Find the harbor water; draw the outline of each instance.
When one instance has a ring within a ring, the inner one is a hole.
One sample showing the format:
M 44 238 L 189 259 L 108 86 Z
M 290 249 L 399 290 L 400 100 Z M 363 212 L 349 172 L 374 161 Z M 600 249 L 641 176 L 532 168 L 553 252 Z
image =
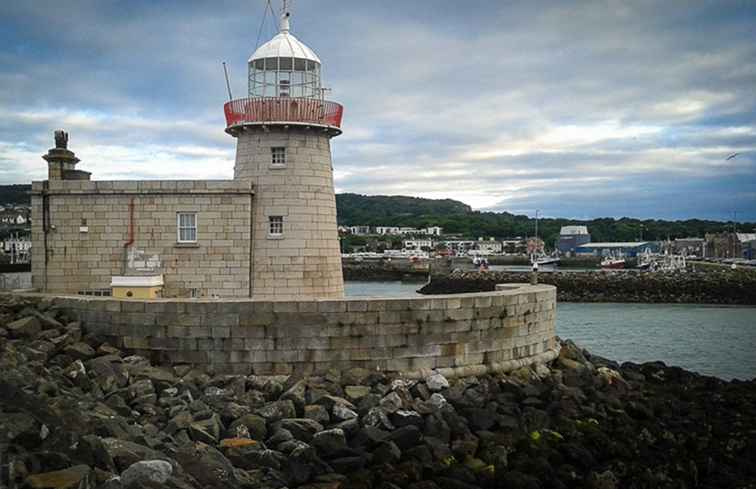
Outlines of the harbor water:
M 667 364 L 729 380 L 733 378 L 748 379 L 756 377 L 756 307 L 726 306 L 714 306 L 694 304 L 559 303 L 557 311 L 557 333 L 561 338 L 570 339 L 595 354 L 620 362 L 628 361 L 641 362 L 661 360 Z M 422 283 L 392 282 L 346 282 L 346 293 L 350 296 L 379 297 L 404 297 L 416 295 Z

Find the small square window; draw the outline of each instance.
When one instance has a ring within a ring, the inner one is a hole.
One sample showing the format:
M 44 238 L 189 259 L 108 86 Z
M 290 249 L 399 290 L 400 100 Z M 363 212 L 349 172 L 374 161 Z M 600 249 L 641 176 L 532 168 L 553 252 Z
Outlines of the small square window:
M 273 236 L 281 236 L 283 233 L 283 216 L 269 216 L 269 234 Z
M 286 147 L 271 147 L 271 164 L 277 166 L 286 166 Z
M 196 213 L 179 212 L 177 215 L 177 238 L 179 243 L 193 243 L 197 242 L 197 217 Z

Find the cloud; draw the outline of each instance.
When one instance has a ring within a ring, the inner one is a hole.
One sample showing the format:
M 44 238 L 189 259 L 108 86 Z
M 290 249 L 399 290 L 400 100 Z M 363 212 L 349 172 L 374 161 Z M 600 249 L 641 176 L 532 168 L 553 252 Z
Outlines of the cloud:
M 342 2 L 326 0 L 294 3 L 293 32 L 321 56 L 330 97 L 345 105 L 344 134 L 332 141 L 336 184 L 338 191 L 458 198 L 478 208 L 534 213 L 537 208 L 556 216 L 727 217 L 736 209 L 740 218 L 756 220 L 756 45 L 751 42 L 756 6 L 735 2 L 688 5 L 652 2 L 548 2 L 512 4 L 490 0 L 468 3 L 440 0 L 433 2 Z M 51 131 L 62 126 L 71 132 L 71 145 L 96 178 L 231 178 L 235 141 L 223 131 L 222 105 L 226 97 L 220 61 L 229 62 L 234 96 L 246 93 L 245 61 L 253 49 L 264 1 L 240 10 L 238 3 L 184 1 L 108 3 L 81 0 L 69 2 L 5 2 L 0 13 L 0 182 L 15 183 L 45 176 L 44 162 L 38 157 L 52 144 Z M 262 38 L 273 33 L 269 18 Z

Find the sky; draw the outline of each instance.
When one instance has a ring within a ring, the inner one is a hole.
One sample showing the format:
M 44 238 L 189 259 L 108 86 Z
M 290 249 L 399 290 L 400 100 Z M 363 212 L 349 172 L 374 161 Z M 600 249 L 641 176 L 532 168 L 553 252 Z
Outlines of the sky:
M 478 209 L 567 218 L 622 217 L 756 221 L 756 2 L 620 1 L 567 2 L 480 0 L 370 1 L 292 0 L 292 33 L 320 55 L 329 98 L 345 106 L 343 134 L 332 141 L 336 191 L 458 199 Z M 31 0 L 0 2 L 0 184 L 23 183 L 46 178 L 46 163 L 40 158 L 53 144 L 52 131 L 61 127 L 70 133 L 70 147 L 82 161 L 77 168 L 93 172 L 94 179 L 232 179 L 236 141 L 224 132 L 223 106 L 227 97 L 221 62 L 228 62 L 234 97 L 246 96 L 246 61 L 258 45 L 276 34 L 270 15 L 262 22 L 266 1 Z

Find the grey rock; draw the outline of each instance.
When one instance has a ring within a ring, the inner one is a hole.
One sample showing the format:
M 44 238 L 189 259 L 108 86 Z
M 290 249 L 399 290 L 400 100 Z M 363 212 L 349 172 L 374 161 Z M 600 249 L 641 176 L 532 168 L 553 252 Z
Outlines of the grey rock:
M 173 468 L 170 463 L 163 460 L 148 460 L 134 463 L 121 474 L 121 483 L 125 489 L 148 487 L 160 488 L 166 483 L 173 473 Z
M 213 446 L 219 442 L 221 433 L 223 428 L 219 418 L 217 415 L 212 415 L 210 418 L 192 423 L 189 426 L 188 431 L 191 438 L 196 441 L 200 441 Z
M 167 456 L 156 450 L 140 444 L 116 438 L 103 438 L 102 442 L 108 455 L 114 462 L 118 470 L 122 471 L 137 462 L 143 460 L 162 460 L 171 461 Z
M 151 394 L 155 394 L 155 390 L 152 382 L 148 379 L 144 379 L 135 382 L 130 385 L 128 389 L 129 397 L 132 399 L 143 396 Z
M 235 433 L 239 426 L 245 426 L 248 431 L 250 439 L 262 441 L 267 437 L 267 428 L 265 419 L 260 416 L 252 414 L 248 414 L 241 417 L 230 423 L 228 430 L 231 433 Z
M 389 413 L 393 413 L 402 408 L 403 403 L 401 397 L 397 393 L 392 391 L 381 399 L 380 406 L 384 412 Z
M 288 400 L 292 402 L 298 412 L 303 412 L 305 404 L 306 384 L 305 380 L 299 380 L 285 392 L 281 396 L 279 399 L 284 401 Z
M 312 445 L 316 447 L 319 452 L 326 456 L 332 455 L 344 450 L 347 448 L 347 444 L 345 434 L 342 429 L 336 428 L 315 433 L 312 439 Z
M 36 336 L 42 329 L 40 322 L 36 317 L 32 316 L 28 317 L 25 317 L 12 322 L 6 325 L 9 337 L 13 339 L 16 338 L 31 338 Z
M 369 394 L 371 390 L 371 388 L 367 386 L 350 386 L 345 387 L 345 394 L 350 401 L 356 402 L 363 398 Z
M 372 452 L 373 455 L 372 464 L 393 464 L 398 462 L 401 458 L 402 452 L 396 444 L 392 441 L 380 443 Z
M 312 419 L 324 425 L 330 423 L 330 417 L 327 410 L 324 406 L 320 405 L 308 405 L 304 407 L 304 418 Z
M 396 427 L 400 427 L 410 425 L 414 425 L 422 428 L 424 422 L 423 417 L 418 413 L 414 411 L 401 409 L 390 415 L 390 419 Z
M 94 357 L 96 353 L 94 349 L 86 343 L 82 342 L 76 342 L 69 345 L 64 348 L 64 353 L 76 359 L 81 360 L 88 360 Z
M 428 389 L 433 392 L 437 392 L 449 388 L 449 382 L 441 373 L 435 372 L 429 376 L 425 379 Z
M 277 401 L 269 403 L 262 407 L 257 409 L 257 414 L 258 414 L 270 422 L 278 421 L 287 418 L 296 418 L 296 410 L 293 402 L 289 400 L 285 400 L 283 401 Z
M 363 424 L 366 426 L 371 426 L 377 428 L 391 430 L 395 428 L 391 422 L 383 409 L 379 407 L 376 407 L 371 409 L 363 418 Z
M 234 489 L 239 487 L 233 465 L 223 454 L 216 449 L 201 442 L 196 442 L 192 445 L 180 447 L 176 452 L 176 458 L 183 468 L 206 489 Z
M 356 412 L 345 405 L 340 403 L 334 404 L 332 412 L 334 419 L 338 421 L 344 421 L 350 419 L 356 418 L 359 416 Z
M 295 439 L 309 443 L 312 439 L 314 434 L 320 431 L 323 431 L 323 425 L 311 419 L 303 418 L 292 418 L 288 419 L 283 419 L 277 423 L 277 427 L 289 430 Z

